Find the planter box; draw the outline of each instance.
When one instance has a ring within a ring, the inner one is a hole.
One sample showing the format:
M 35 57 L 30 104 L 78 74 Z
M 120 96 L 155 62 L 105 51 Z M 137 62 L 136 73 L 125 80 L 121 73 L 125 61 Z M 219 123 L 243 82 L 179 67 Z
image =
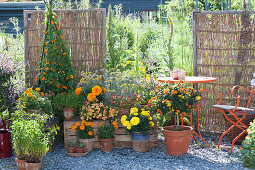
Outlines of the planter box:
M 118 124 L 119 128 L 115 131 L 115 140 L 113 146 L 115 148 L 132 148 L 131 135 L 126 134 L 126 130 L 125 127 L 122 126 L 121 122 L 118 122 Z M 68 142 L 75 140 L 77 140 L 77 138 L 75 134 L 75 130 L 71 130 L 73 124 L 74 125 L 77 121 L 81 122 L 82 121 L 78 118 L 80 117 L 77 117 L 71 120 L 65 120 L 64 123 L 64 140 L 65 144 Z M 149 147 L 158 147 L 158 131 L 157 122 L 156 118 L 153 118 L 154 126 L 154 127 L 151 131 L 150 138 Z M 97 134 L 97 126 L 99 122 L 103 122 L 100 120 L 95 120 L 94 122 L 93 120 L 94 128 L 94 133 Z M 96 140 L 94 144 L 94 148 L 100 148 L 100 146 L 98 140 L 98 136 L 96 135 L 95 134 Z

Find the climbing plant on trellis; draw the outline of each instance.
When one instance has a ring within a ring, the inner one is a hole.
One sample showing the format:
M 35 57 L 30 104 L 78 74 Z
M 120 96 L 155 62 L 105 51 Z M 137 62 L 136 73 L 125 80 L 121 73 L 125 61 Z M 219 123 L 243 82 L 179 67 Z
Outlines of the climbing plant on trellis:
M 52 8 L 53 8 L 51 3 L 45 3 L 46 6 L 45 21 L 46 26 L 43 35 L 44 35 L 42 47 L 42 52 L 39 64 L 39 71 L 34 80 L 34 86 L 40 88 L 43 92 L 48 93 L 52 92 L 56 94 L 61 93 L 66 93 L 74 88 L 74 80 L 75 70 L 73 69 L 70 56 L 69 51 L 66 47 L 66 43 L 63 39 L 63 36 L 60 28 L 58 25 L 57 15 L 53 12 Z

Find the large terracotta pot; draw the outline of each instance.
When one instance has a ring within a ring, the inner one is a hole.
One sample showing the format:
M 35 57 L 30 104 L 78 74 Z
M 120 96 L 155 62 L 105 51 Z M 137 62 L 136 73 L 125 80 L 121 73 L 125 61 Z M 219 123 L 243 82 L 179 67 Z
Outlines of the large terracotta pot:
M 11 139 L 11 133 L 6 130 L 2 130 L 2 132 L 0 129 L 0 158 L 7 158 L 12 156 L 12 152 Z
M 167 151 L 169 155 L 182 155 L 187 153 L 189 146 L 191 137 L 192 137 L 193 132 L 193 128 L 189 126 L 180 126 L 180 128 L 184 131 L 174 131 L 174 126 L 165 126 L 162 131 L 164 135 L 167 148 Z
M 93 148 L 93 143 L 94 145 L 95 138 L 91 138 L 93 139 L 79 139 L 80 144 L 81 143 L 84 143 L 85 144 L 85 148 L 90 152 L 92 152 Z
M 101 151 L 104 152 L 108 152 L 112 151 L 112 147 L 114 140 L 114 138 L 106 139 L 101 139 L 99 138 L 98 140 L 100 144 L 101 148 Z
M 145 135 L 143 135 L 143 134 L 139 132 L 135 132 L 131 134 L 131 138 L 132 142 L 133 151 L 138 152 L 148 152 L 149 148 L 149 142 L 150 134 L 148 133 Z
M 66 109 L 68 108 L 63 108 L 64 116 L 66 120 L 69 120 L 73 118 L 74 117 L 74 113 L 75 109 L 70 108 Z
M 22 159 L 15 158 L 15 159 L 17 166 L 18 170 L 26 170 L 25 164 L 25 160 L 20 160 Z
M 41 170 L 42 168 L 42 162 L 36 163 L 31 163 L 25 162 L 26 170 Z

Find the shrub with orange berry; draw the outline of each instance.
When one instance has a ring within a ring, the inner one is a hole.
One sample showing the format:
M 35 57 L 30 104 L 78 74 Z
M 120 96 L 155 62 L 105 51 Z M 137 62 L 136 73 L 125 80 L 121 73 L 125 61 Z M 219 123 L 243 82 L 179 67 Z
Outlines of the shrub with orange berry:
M 76 130 L 76 134 L 79 139 L 91 139 L 95 137 L 93 130 L 93 128 L 94 124 L 92 122 L 88 122 L 84 120 L 81 121 L 83 122 L 77 122 L 72 126 L 72 130 Z
M 32 88 L 28 88 L 21 96 L 18 100 L 19 105 L 20 105 L 23 107 L 24 111 L 32 110 L 36 110 L 41 111 L 49 115 L 52 114 L 53 109 L 52 108 L 51 102 L 48 98 L 43 95 L 42 95 L 40 87 L 33 90 Z
M 162 85 L 164 86 L 158 86 L 155 90 L 151 91 L 153 92 L 153 96 L 148 103 L 149 108 L 150 107 L 151 111 L 157 114 L 160 119 L 159 120 L 160 124 L 163 124 L 165 120 L 174 119 L 176 115 L 177 123 L 178 126 L 179 124 L 179 118 L 183 118 L 190 115 L 191 111 L 196 108 L 199 101 L 201 99 L 200 92 L 196 91 L 195 89 L 191 87 L 187 87 L 185 83 L 184 82 L 181 82 L 177 83 L 173 84 L 175 85 L 168 84 Z

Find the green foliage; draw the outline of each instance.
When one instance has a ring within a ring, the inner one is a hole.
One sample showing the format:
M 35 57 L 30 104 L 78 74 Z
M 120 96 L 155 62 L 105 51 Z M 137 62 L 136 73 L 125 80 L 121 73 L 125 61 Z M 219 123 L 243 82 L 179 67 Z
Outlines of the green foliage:
M 251 168 L 255 168 L 255 120 L 252 120 L 254 121 L 250 123 L 250 126 L 247 131 L 248 133 L 248 134 L 245 139 L 242 143 L 242 148 L 240 148 L 241 154 L 241 159 L 243 163 L 244 166 Z
M 55 105 L 58 109 L 66 109 L 70 108 L 77 109 L 81 106 L 81 100 L 82 100 L 80 95 L 76 95 L 74 92 L 70 92 L 66 94 L 59 94 L 53 97 L 53 101 Z
M 44 38 L 42 46 L 42 53 L 41 60 L 39 64 L 39 72 L 34 81 L 34 86 L 40 88 L 43 92 L 47 93 L 52 92 L 56 94 L 66 92 L 66 93 L 74 89 L 74 81 L 75 71 L 72 66 L 69 51 L 66 47 L 60 28 L 58 26 L 58 22 L 56 14 L 52 11 L 52 7 L 50 4 L 46 4 L 47 9 L 45 15 L 45 20 L 46 28 L 44 32 Z
M 67 143 L 67 147 L 75 147 L 77 143 L 77 141 L 72 141 Z
M 99 125 L 98 129 L 98 133 L 97 133 L 99 138 L 104 139 L 109 139 L 114 138 L 114 134 L 116 126 L 115 126 L 111 123 L 105 123 L 100 125 Z
M 153 121 L 152 123 L 152 118 L 149 113 L 148 111 L 143 110 L 140 112 L 139 113 L 137 108 L 132 108 L 130 109 L 130 113 L 128 116 L 124 115 L 121 117 L 121 121 L 124 127 L 125 126 L 127 128 L 127 132 L 130 134 L 134 132 L 139 132 L 145 135 L 151 130 L 154 125 Z

